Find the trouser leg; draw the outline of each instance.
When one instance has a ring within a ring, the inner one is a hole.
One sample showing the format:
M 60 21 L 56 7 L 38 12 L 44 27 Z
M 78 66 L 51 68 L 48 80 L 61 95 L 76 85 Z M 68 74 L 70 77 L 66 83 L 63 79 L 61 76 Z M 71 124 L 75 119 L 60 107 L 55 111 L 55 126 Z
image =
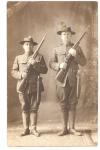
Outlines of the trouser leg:
M 68 111 L 64 111 L 63 113 L 62 111 L 62 128 L 63 130 L 67 130 L 68 118 Z
M 25 130 L 28 129 L 29 129 L 29 121 L 30 117 L 29 119 L 29 113 L 27 112 L 22 112 L 22 116 L 23 126 Z
M 31 134 L 32 134 L 38 137 L 40 135 L 37 130 L 37 119 L 38 115 L 37 112 L 32 111 L 30 114 L 30 120 L 31 130 Z
M 21 136 L 25 136 L 25 135 L 29 134 L 30 130 L 29 132 L 29 122 L 30 118 L 29 109 L 28 96 L 26 93 L 19 93 L 19 100 L 21 104 L 22 114 L 22 119 L 24 130 L 24 131 L 21 135 Z
M 76 130 L 75 127 L 76 113 L 76 106 L 74 106 L 74 108 L 70 110 L 69 115 L 69 129 L 70 133 L 74 135 L 81 136 L 82 134 L 82 133 Z
M 22 119 L 23 123 L 24 131 L 21 135 L 22 136 L 28 135 L 30 133 L 29 126 L 29 121 L 30 117 L 28 112 L 22 112 Z
M 73 109 L 69 111 L 69 129 L 74 129 L 75 128 L 75 124 L 76 114 L 76 107 L 74 108 Z
M 60 136 L 62 136 L 68 134 L 68 128 L 67 130 L 68 124 L 68 110 L 64 111 L 61 112 L 62 116 L 61 115 L 62 123 L 62 131 L 57 134 Z
M 37 112 L 31 112 L 30 115 L 30 120 L 31 130 L 35 128 L 36 128 L 37 124 Z
M 67 126 L 68 124 L 68 120 L 69 112 L 68 114 L 69 109 L 68 106 L 68 102 L 69 88 L 69 84 L 67 84 L 66 87 L 62 88 L 64 87 L 57 86 L 56 91 L 57 89 L 57 95 L 59 104 L 61 109 L 61 113 L 62 125 L 62 131 L 57 135 L 62 136 L 64 136 L 62 135 L 68 134 Z

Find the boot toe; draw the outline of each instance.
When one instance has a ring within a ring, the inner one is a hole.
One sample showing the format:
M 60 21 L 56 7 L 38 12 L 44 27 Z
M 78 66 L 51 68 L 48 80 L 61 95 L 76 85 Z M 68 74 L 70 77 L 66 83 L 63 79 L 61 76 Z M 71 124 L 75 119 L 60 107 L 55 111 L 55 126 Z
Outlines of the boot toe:
M 71 134 L 78 136 L 82 136 L 82 133 L 78 131 L 74 130 L 76 129 L 71 129 L 70 131 L 70 135 Z
M 34 130 L 35 131 L 31 131 L 31 134 L 37 137 L 41 136 L 40 135 L 40 133 L 38 131 Z
M 68 130 L 65 130 L 60 132 L 56 135 L 60 136 L 63 136 L 68 134 L 69 133 Z
M 30 134 L 30 130 L 28 129 L 27 129 L 19 136 L 25 136 Z

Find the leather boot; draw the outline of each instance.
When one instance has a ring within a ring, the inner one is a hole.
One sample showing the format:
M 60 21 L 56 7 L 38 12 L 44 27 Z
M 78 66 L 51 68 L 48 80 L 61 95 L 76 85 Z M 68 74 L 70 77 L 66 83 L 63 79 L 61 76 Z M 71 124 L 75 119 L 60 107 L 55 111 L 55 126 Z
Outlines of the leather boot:
M 76 107 L 74 107 L 74 109 L 69 112 L 69 133 L 74 135 L 81 136 L 82 136 L 82 133 L 78 131 L 75 129 L 75 125 L 76 113 Z
M 74 129 L 70 129 L 69 131 L 71 135 L 72 134 L 78 136 L 82 136 L 82 133 L 78 131 L 73 128 Z
M 68 134 L 69 133 L 67 129 L 65 128 L 66 129 L 61 129 L 63 130 L 59 132 L 58 135 L 59 136 L 63 136 Z
M 36 126 L 37 128 L 37 113 L 31 112 L 30 115 L 31 129 L 31 134 L 36 136 L 37 137 L 41 136 L 39 135 L 41 134 L 37 131 Z
M 22 117 L 23 123 L 24 131 L 21 135 L 21 136 L 25 136 L 30 134 L 29 125 L 29 121 L 30 117 L 29 119 L 29 113 L 28 112 L 24 112 L 22 113 Z
M 21 136 L 25 136 L 30 134 L 30 130 L 29 129 L 25 129 L 23 133 L 22 132 Z
M 62 132 L 61 130 L 58 134 L 58 136 L 63 136 L 68 134 L 67 123 L 68 125 L 68 111 L 64 111 L 63 113 L 62 111 L 62 126 L 63 124 Z

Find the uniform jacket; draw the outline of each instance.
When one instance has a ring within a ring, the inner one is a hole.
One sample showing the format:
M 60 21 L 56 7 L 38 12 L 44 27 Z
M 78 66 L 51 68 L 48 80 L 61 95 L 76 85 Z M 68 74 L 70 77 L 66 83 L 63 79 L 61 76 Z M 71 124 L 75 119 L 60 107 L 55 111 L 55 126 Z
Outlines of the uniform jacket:
M 79 68 L 79 65 L 84 66 L 86 63 L 86 59 L 80 47 L 78 45 L 76 52 L 76 57 L 72 61 L 68 70 L 68 74 L 67 72 L 66 77 L 65 83 L 67 81 L 67 79 L 68 79 L 71 86 L 73 86 L 76 82 L 76 78 L 77 72 Z M 58 47 L 55 48 L 54 51 L 52 58 L 51 57 L 50 62 L 49 64 L 51 69 L 52 69 L 58 72 L 59 70 L 59 65 L 63 62 L 64 62 L 66 57 L 68 54 L 68 50 L 75 44 L 71 43 L 68 43 L 70 44 L 66 45 L 66 47 L 62 44 Z M 56 83 L 60 86 L 63 86 L 60 84 L 58 84 L 58 82 Z M 63 84 L 65 85 L 67 84 Z
M 30 73 L 26 82 L 27 91 L 28 89 L 30 93 L 35 92 L 37 89 L 37 81 L 38 75 L 42 74 L 46 74 L 47 72 L 47 67 L 43 57 L 41 54 L 38 54 L 36 58 L 37 62 L 34 66 L 32 65 L 31 64 Z M 26 71 L 27 65 L 27 63 L 29 59 L 31 56 L 30 57 L 26 57 L 24 53 L 23 55 L 20 55 L 16 57 L 13 65 L 12 72 L 11 72 L 13 77 L 18 80 L 17 87 L 17 92 L 19 92 L 18 89 L 18 85 L 19 87 L 21 80 L 22 82 L 22 72 Z M 43 84 L 41 79 L 40 88 L 40 90 L 43 91 L 44 89 Z

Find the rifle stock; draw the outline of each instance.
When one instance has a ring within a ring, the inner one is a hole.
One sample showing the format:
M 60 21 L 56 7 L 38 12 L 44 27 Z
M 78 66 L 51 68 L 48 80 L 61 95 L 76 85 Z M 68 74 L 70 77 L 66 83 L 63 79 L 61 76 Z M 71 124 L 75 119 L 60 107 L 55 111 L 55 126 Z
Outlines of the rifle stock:
M 65 78 L 69 68 L 70 64 L 74 57 L 73 56 L 69 54 L 65 63 L 67 64 L 67 65 L 66 69 L 60 69 L 56 76 L 56 80 L 63 84 L 64 84 Z
M 19 86 L 18 89 L 19 92 L 24 92 L 26 83 L 27 78 L 23 78 L 25 79 L 21 79 L 23 80 L 21 81 Z
M 30 68 L 31 64 L 27 64 L 27 68 L 26 71 L 28 74 L 26 78 L 22 79 L 22 81 L 21 81 L 19 86 L 18 89 L 19 92 L 24 92 L 27 78 L 28 78 Z M 38 52 L 45 39 L 46 35 L 47 34 L 45 34 L 42 39 L 34 53 L 33 52 L 32 58 L 34 58 L 35 59 L 38 54 Z

